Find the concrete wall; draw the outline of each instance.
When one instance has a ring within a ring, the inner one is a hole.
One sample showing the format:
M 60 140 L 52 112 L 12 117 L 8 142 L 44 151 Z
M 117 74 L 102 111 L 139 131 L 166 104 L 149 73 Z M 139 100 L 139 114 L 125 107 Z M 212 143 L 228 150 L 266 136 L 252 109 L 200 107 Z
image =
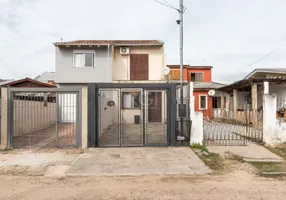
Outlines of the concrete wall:
M 112 62 L 111 55 L 112 57 L 111 47 L 109 51 L 107 46 L 102 47 L 95 47 L 83 49 L 84 48 L 63 48 L 55 47 L 55 66 L 56 70 L 55 77 L 55 83 L 79 83 L 102 82 L 111 82 L 111 70 Z M 85 67 L 79 68 L 73 67 L 73 54 L 74 50 L 91 50 L 95 52 L 94 67 Z
M 56 110 L 57 108 L 56 103 L 48 103 L 46 107 L 44 107 L 44 102 L 40 102 L 24 100 L 14 100 L 14 104 L 13 106 L 14 110 L 13 117 L 14 128 L 13 132 L 13 136 L 20 136 L 41 130 L 47 128 L 56 124 Z
M 191 146 L 193 144 L 203 144 L 203 113 L 201 112 L 194 112 L 192 116 L 191 115 L 192 122 L 191 133 L 190 142 Z
M 190 114 L 190 118 L 192 121 L 191 132 L 190 141 L 190 145 L 195 144 L 203 144 L 203 113 L 201 112 L 196 112 L 194 108 L 195 108 L 195 101 L 193 88 L 193 84 L 191 81 L 189 88 L 189 96 L 190 94 L 189 100 L 190 98 L 189 104 Z
M 149 54 L 149 80 L 163 80 L 162 71 L 163 67 L 165 66 L 164 49 L 163 47 L 129 47 L 130 51 L 130 54 Z M 113 80 L 130 80 L 130 55 L 121 55 L 120 52 L 120 47 L 115 47 L 114 49 L 113 70 Z
M 286 142 L 286 123 L 284 119 L 277 119 L 276 116 L 277 98 L 276 94 L 265 94 L 264 96 L 263 111 L 263 140 L 266 144 L 271 145 L 273 145 L 281 143 Z

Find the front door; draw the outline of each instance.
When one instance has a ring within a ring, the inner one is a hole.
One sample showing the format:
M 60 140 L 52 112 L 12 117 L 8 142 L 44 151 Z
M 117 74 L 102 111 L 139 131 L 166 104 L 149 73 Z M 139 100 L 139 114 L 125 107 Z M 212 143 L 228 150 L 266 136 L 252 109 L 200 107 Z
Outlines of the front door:
M 148 122 L 161 122 L 162 120 L 162 99 L 161 92 L 149 92 L 148 95 Z

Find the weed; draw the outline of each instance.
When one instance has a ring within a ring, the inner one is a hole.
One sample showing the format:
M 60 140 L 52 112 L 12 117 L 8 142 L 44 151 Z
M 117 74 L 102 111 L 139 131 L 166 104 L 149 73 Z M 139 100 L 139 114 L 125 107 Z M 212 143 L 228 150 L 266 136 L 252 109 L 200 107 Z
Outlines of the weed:
M 190 146 L 192 149 L 198 149 L 202 151 L 208 152 L 208 151 L 207 147 L 204 146 L 198 143 L 195 143 Z
M 257 162 L 250 162 L 251 165 L 255 167 L 259 170 L 261 174 L 264 172 L 284 172 L 286 171 L 286 167 L 285 163 L 273 163 Z
M 273 147 L 268 147 L 266 146 L 267 149 L 272 152 L 285 159 L 286 159 L 286 143 L 280 145 L 279 146 Z

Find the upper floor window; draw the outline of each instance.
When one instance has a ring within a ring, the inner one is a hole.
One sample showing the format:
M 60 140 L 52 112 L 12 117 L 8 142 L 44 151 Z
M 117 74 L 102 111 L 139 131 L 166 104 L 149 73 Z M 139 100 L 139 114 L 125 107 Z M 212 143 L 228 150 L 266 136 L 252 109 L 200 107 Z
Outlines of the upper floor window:
M 203 80 L 203 73 L 190 73 L 190 81 L 195 82 L 202 82 Z
M 76 67 L 94 67 L 95 59 L 95 52 L 91 50 L 75 50 L 73 56 L 73 66 Z

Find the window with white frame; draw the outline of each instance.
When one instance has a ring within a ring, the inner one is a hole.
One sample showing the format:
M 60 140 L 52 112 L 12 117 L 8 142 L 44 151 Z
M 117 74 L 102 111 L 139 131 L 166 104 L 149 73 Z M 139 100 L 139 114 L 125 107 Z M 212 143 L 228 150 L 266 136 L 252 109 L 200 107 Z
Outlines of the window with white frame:
M 202 110 L 207 110 L 207 95 L 200 95 L 199 98 L 199 109 Z
M 91 50 L 90 51 L 86 50 L 75 50 L 73 56 L 73 63 L 74 67 L 94 67 L 95 59 L 95 52 Z

